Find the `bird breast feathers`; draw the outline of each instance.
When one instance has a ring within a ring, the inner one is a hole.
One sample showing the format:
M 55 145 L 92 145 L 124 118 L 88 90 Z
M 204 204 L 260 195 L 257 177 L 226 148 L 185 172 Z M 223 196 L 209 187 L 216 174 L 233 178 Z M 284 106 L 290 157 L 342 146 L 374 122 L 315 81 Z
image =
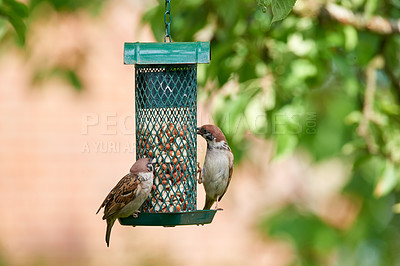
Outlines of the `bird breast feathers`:
M 214 175 L 218 172 L 220 172 L 221 168 L 226 168 L 226 169 L 230 168 L 230 163 L 229 156 L 230 152 L 226 150 L 212 149 L 214 150 L 208 150 L 206 154 L 206 156 L 204 168 L 206 168 L 206 172 L 210 174 L 210 175 Z
M 139 206 L 143 203 L 139 201 L 143 200 L 147 197 L 148 193 L 150 193 L 153 181 L 153 173 L 149 171 L 149 173 L 129 174 L 124 177 L 110 193 L 106 200 L 105 207 L 105 213 L 104 218 L 116 215 L 124 209 L 130 209 L 137 206 L 136 202 L 140 202 Z M 133 201 L 136 204 L 132 204 Z

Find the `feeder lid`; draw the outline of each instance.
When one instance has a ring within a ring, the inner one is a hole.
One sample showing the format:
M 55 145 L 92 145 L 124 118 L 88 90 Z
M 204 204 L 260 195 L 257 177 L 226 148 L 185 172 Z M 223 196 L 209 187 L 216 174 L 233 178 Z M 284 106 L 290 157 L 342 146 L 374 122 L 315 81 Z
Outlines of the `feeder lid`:
M 138 42 L 134 43 L 125 43 L 124 48 L 124 64 L 186 64 L 209 63 L 211 58 L 210 49 L 210 42 L 182 42 L 148 43 L 141 43 Z

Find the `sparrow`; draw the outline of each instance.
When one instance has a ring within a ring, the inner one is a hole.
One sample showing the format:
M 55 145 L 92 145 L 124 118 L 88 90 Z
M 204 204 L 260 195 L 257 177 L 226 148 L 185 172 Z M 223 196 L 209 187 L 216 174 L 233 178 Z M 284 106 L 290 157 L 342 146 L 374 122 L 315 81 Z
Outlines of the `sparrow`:
M 197 134 L 201 135 L 207 142 L 207 151 L 202 171 L 198 171 L 200 176 L 198 180 L 199 184 L 203 183 L 206 194 L 206 201 L 203 209 L 210 209 L 215 201 L 216 203 L 216 209 L 218 209 L 218 203 L 226 192 L 232 177 L 233 169 L 234 157 L 232 152 L 221 129 L 214 125 L 204 125 L 197 129 Z
M 153 166 L 151 160 L 148 158 L 144 158 L 136 161 L 131 168 L 129 173 L 122 178 L 107 196 L 97 211 L 96 214 L 104 207 L 104 214 L 102 219 L 106 220 L 107 224 L 105 240 L 108 248 L 109 245 L 111 230 L 117 218 L 133 215 L 137 217 L 139 208 L 149 195 L 152 188 L 154 176 L 153 173 Z

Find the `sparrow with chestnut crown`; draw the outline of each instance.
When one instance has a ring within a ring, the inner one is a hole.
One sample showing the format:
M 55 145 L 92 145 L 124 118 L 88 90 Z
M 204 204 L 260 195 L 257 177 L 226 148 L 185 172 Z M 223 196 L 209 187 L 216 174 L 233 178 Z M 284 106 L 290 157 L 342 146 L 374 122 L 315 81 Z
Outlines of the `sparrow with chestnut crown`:
M 216 209 L 218 209 L 218 203 L 222 198 L 226 192 L 232 177 L 233 169 L 234 157 L 232 152 L 221 129 L 214 125 L 204 125 L 197 129 L 197 134 L 201 135 L 207 142 L 207 151 L 202 171 L 200 171 L 200 176 L 198 180 L 199 184 L 203 183 L 206 194 L 206 201 L 203 209 L 210 209 L 216 201 Z

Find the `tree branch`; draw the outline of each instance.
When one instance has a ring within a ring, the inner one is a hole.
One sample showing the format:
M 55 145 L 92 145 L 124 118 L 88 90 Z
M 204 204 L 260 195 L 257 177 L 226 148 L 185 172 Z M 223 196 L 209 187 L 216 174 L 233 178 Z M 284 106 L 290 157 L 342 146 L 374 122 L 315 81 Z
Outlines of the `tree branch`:
M 297 13 L 302 16 L 310 16 L 314 15 L 321 16 L 328 15 L 332 19 L 344 24 L 353 26 L 358 29 L 368 30 L 380 34 L 387 35 L 396 33 L 400 33 L 400 20 L 386 18 L 379 16 L 372 16 L 371 18 L 367 18 L 365 14 L 356 14 L 352 11 L 348 9 L 338 5 L 331 3 L 324 5 L 312 7 L 308 5 L 314 5 L 317 3 L 314 1 L 302 1 L 303 5 L 299 5 L 293 10 Z
M 366 87 L 365 91 L 363 111 L 363 115 L 357 130 L 358 135 L 364 138 L 368 149 L 371 154 L 376 154 L 378 151 L 378 147 L 374 140 L 369 129 L 369 125 L 370 121 L 372 121 L 379 125 L 379 119 L 377 119 L 373 109 L 374 97 L 375 92 L 376 88 L 377 75 L 376 70 L 382 68 L 384 64 L 383 58 L 380 56 L 375 56 L 368 65 L 366 72 Z

